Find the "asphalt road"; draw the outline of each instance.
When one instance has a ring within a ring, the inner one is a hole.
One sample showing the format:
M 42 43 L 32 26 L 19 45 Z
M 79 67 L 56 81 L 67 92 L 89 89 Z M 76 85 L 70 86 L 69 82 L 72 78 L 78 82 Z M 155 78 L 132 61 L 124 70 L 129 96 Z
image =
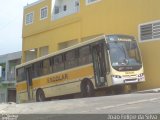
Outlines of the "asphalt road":
M 62 117 L 66 120 L 66 113 L 67 114 L 118 114 L 160 114 L 160 93 L 135 93 L 133 94 L 118 95 L 110 96 L 97 97 L 89 98 L 74 99 L 66 100 L 52 101 L 40 103 L 36 103 L 18 104 L 0 104 L 0 114 L 31 114 L 34 116 L 38 117 L 40 118 L 36 120 L 40 120 L 43 119 L 43 116 L 47 117 L 47 119 L 57 117 L 57 120 L 61 119 L 59 117 Z M 93 115 L 89 117 L 93 117 L 92 120 L 95 119 L 102 117 L 107 118 L 102 115 L 97 115 L 95 116 Z M 77 120 L 81 120 L 81 117 L 76 115 L 72 115 L 74 116 L 68 116 L 67 118 L 71 117 L 75 117 L 76 119 Z M 41 115 L 33 115 L 35 114 L 43 114 L 42 116 Z M 44 114 L 50 114 L 50 115 L 45 116 Z M 82 120 L 88 120 L 86 119 L 88 118 L 84 119 Z M 33 117 L 35 120 L 37 119 Z

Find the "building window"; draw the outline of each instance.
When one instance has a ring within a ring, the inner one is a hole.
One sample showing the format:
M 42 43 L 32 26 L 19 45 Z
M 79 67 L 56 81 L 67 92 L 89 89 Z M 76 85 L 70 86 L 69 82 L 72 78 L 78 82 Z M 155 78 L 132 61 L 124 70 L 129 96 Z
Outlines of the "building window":
M 40 47 L 39 50 L 39 55 L 40 57 L 44 56 L 48 54 L 48 48 L 49 50 L 48 46 L 43 46 L 45 47 Z
M 33 19 L 34 15 L 32 11 L 31 13 L 26 14 L 25 19 L 25 24 L 28 25 L 33 23 Z
M 86 0 L 86 5 L 89 5 L 100 1 L 102 0 Z
M 48 7 L 44 7 L 40 9 L 40 19 L 42 20 L 47 18 L 48 14 Z
M 147 41 L 160 39 L 160 21 L 155 21 L 153 22 L 141 24 L 139 26 L 139 38 L 141 42 Z
M 67 10 L 67 6 L 65 4 L 63 7 L 64 12 L 65 11 Z
M 54 14 L 58 14 L 60 11 L 60 10 L 59 6 L 55 6 L 54 10 Z

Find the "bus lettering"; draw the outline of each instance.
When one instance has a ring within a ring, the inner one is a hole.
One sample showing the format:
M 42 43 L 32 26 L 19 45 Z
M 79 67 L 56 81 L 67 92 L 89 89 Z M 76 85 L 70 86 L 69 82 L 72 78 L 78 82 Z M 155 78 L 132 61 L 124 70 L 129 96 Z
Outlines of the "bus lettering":
M 58 81 L 67 80 L 68 79 L 68 75 L 66 74 L 61 74 L 63 75 L 59 75 L 48 78 L 48 83 L 50 83 Z

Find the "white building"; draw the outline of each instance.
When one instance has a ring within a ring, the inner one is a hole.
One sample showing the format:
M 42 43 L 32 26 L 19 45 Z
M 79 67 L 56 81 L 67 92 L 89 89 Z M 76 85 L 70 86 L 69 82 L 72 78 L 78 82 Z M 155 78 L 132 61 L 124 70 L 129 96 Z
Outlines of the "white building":
M 16 102 L 16 90 L 15 86 L 16 82 L 15 75 L 15 66 L 21 63 L 21 52 L 17 52 L 8 54 L 2 55 L 0 55 L 0 103 L 5 102 Z

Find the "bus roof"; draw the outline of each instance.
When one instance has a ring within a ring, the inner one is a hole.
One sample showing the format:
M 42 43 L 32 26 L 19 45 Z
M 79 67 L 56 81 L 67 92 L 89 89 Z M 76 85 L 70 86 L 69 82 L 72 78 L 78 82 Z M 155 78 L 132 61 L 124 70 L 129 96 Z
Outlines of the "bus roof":
M 107 36 L 120 36 L 131 37 L 135 38 L 133 36 L 121 34 L 112 34 L 110 35 L 102 35 L 91 39 L 77 44 L 70 47 L 66 48 L 63 49 L 49 54 L 35 59 L 22 64 L 16 66 L 16 69 L 24 66 L 29 65 L 33 63 L 38 62 L 38 61 L 46 59 L 59 54 L 63 53 L 68 51 L 82 46 L 87 45 L 94 42 L 98 41 L 102 39 L 106 39 Z
M 59 54 L 66 52 L 79 47 L 89 44 L 93 42 L 95 42 L 105 38 L 105 35 L 101 35 L 101 36 L 96 37 L 92 39 L 79 43 L 70 47 L 66 48 L 63 49 L 49 54 L 35 59 L 22 64 L 16 66 L 16 69 L 24 66 L 29 65 L 33 63 L 38 62 L 38 61 L 46 59 Z

